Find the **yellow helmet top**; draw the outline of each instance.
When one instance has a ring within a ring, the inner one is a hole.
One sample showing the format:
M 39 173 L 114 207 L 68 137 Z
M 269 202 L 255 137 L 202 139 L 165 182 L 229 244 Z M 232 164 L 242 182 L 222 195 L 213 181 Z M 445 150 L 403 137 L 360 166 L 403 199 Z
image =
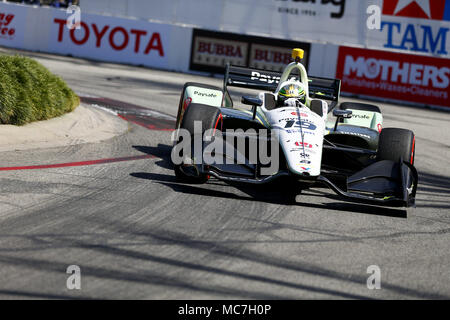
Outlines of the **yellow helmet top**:
M 294 50 L 293 48 L 292 54 L 292 58 L 295 60 L 297 60 L 297 58 L 300 60 L 304 58 L 304 50 L 299 48 L 295 48 Z

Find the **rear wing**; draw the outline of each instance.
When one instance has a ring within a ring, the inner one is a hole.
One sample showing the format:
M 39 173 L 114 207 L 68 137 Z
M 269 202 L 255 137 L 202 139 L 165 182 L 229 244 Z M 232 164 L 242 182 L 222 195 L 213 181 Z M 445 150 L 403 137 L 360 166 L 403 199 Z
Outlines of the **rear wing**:
M 224 91 L 226 92 L 227 86 L 237 87 L 269 91 L 274 92 L 277 88 L 282 74 L 279 72 L 268 71 L 228 65 L 227 63 L 224 81 Z M 333 102 L 333 108 L 339 100 L 341 80 L 337 79 L 314 77 L 308 77 L 309 83 L 309 97 L 326 100 Z

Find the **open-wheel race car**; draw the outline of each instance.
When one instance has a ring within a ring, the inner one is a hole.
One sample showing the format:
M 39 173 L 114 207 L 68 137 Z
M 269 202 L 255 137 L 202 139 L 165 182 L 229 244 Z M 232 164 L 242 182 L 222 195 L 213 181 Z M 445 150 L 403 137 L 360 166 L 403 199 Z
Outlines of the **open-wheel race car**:
M 172 160 L 177 156 L 181 161 L 174 161 L 175 173 L 180 180 L 193 183 L 205 183 L 212 176 L 224 181 L 263 184 L 285 176 L 298 190 L 320 186 L 327 186 L 344 199 L 371 204 L 396 207 L 414 206 L 418 180 L 418 175 L 414 166 L 415 138 L 413 131 L 397 128 L 383 128 L 383 118 L 379 107 L 367 104 L 346 102 L 339 105 L 340 80 L 314 77 L 309 77 L 301 61 L 303 54 L 302 49 L 293 49 L 293 57 L 295 61 L 286 66 L 282 73 L 252 69 L 227 65 L 223 88 L 199 83 L 185 83 L 181 96 L 175 129 L 183 129 L 184 135 L 178 130 L 174 137 L 175 146 L 172 152 Z M 242 96 L 241 103 L 252 107 L 236 107 L 227 88 L 232 87 L 260 90 L 256 96 Z M 265 160 L 270 153 L 276 166 Z M 245 140 L 239 149 L 239 139 Z M 187 148 L 178 147 L 184 142 Z

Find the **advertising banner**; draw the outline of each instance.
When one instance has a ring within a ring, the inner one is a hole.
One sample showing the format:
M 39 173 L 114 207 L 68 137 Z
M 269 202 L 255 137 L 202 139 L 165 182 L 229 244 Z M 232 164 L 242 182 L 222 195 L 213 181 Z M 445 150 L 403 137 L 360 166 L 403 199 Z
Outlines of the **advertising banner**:
M 251 43 L 251 49 L 250 56 L 249 67 L 259 69 L 274 71 L 282 71 L 286 65 L 292 62 L 292 49 L 299 46 L 294 46 L 286 44 L 285 46 L 277 46 L 264 44 L 258 43 Z M 303 60 L 307 67 L 309 60 L 308 58 L 310 53 L 309 46 L 303 42 L 301 46 L 306 52 L 305 58 Z M 270 40 L 266 42 L 270 44 Z
M 450 66 L 447 59 L 403 54 L 346 47 L 340 47 L 337 65 L 336 77 L 342 79 L 342 91 L 352 93 L 389 99 L 407 101 L 426 105 L 450 107 Z
M 26 6 L 8 5 L 4 3 L 0 3 L 0 45 L 3 46 L 10 47 L 19 48 L 23 47 L 24 36 L 25 34 L 28 9 Z
M 66 25 L 67 15 L 65 11 L 55 10 L 51 23 L 49 45 L 49 52 L 72 55 L 106 61 L 117 62 L 161 68 L 168 68 L 168 53 L 170 41 L 171 26 L 143 21 L 85 14 L 82 15 L 80 28 L 70 30 Z
M 365 47 L 375 49 L 415 53 L 432 56 L 450 57 L 450 0 L 207 0 L 167 0 L 163 2 L 152 0 L 103 0 L 89 1 L 82 1 L 83 10 L 89 12 L 148 19 L 167 23 L 192 26 L 201 29 L 308 42 Z M 375 28 L 368 28 L 368 22 L 372 17 L 381 22 Z M 372 6 L 376 6 L 375 12 L 367 9 Z
M 418 54 L 450 58 L 450 0 L 383 0 L 381 10 L 381 22 L 379 31 L 376 29 L 367 31 L 367 39 L 366 44 L 368 47 L 408 52 Z
M 292 61 L 292 48 L 301 48 L 305 50 L 305 56 L 303 60 L 304 65 L 308 68 L 310 49 L 310 44 L 308 43 L 258 37 L 238 35 L 230 33 L 216 32 L 195 29 L 192 38 L 192 48 L 190 70 L 204 71 L 214 73 L 222 73 L 226 64 L 229 63 L 233 65 L 273 71 L 282 71 L 286 65 Z
M 247 62 L 248 47 L 249 47 L 248 43 L 239 41 L 220 39 L 208 36 L 194 36 L 193 43 L 192 66 L 198 66 L 223 67 L 228 63 L 239 66 L 245 66 Z
M 345 42 L 354 41 L 358 36 L 361 19 L 360 13 L 365 11 L 364 5 L 365 1 L 341 0 L 325 0 L 309 1 L 287 0 L 230 0 L 223 2 L 223 9 L 220 30 L 238 33 L 267 35 L 271 37 L 292 40 L 321 42 L 326 41 L 334 42 L 338 41 Z M 353 2 L 350 6 L 348 2 Z
M 189 25 L 200 29 L 279 38 L 289 40 L 310 41 L 353 42 L 361 38 L 359 34 L 361 23 L 365 21 L 366 0 L 207 0 L 167 0 L 163 1 L 151 0 L 107 0 L 85 1 L 81 0 L 81 5 L 85 12 L 130 17 L 180 25 Z

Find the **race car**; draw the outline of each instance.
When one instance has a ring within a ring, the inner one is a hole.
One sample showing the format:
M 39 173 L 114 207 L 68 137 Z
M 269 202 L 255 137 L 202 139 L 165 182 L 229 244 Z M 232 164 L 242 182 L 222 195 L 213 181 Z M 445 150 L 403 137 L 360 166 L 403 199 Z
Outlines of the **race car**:
M 181 181 L 191 183 L 205 183 L 212 177 L 225 181 L 255 184 L 265 184 L 280 178 L 287 179 L 292 187 L 300 190 L 317 187 L 328 187 L 344 199 L 383 206 L 400 207 L 415 206 L 415 199 L 418 182 L 418 174 L 414 166 L 415 138 L 413 131 L 397 128 L 383 128 L 383 118 L 379 107 L 368 104 L 346 102 L 339 105 L 341 80 L 308 76 L 302 62 L 304 51 L 294 48 L 292 56 L 294 61 L 285 67 L 282 73 L 226 65 L 223 88 L 210 85 L 190 82 L 185 84 L 181 95 L 176 123 L 172 156 L 175 174 Z M 236 106 L 228 90 L 231 86 L 261 91 L 253 96 L 242 95 L 241 106 Z M 271 161 L 266 161 L 270 152 Z

